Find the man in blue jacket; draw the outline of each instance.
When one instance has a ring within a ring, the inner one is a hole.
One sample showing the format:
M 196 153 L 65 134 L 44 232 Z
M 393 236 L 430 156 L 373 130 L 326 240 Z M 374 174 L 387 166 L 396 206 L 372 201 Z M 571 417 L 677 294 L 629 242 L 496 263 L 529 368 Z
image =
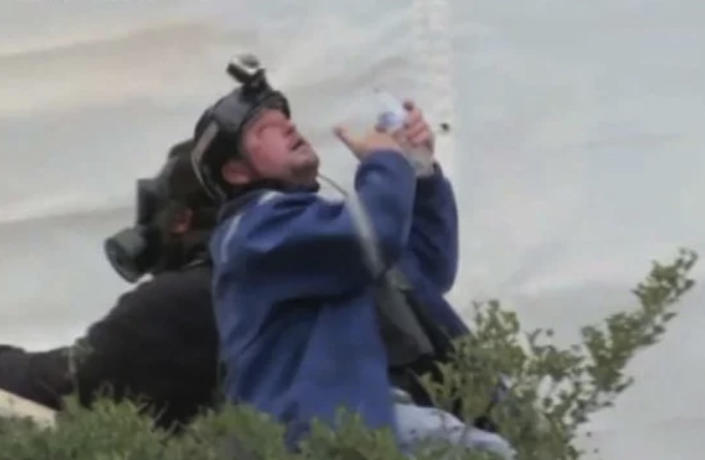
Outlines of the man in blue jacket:
M 218 101 L 203 114 L 195 129 L 194 169 L 208 192 L 226 202 L 210 245 L 214 268 L 214 301 L 222 355 L 227 367 L 226 390 L 231 401 L 247 403 L 287 423 L 289 441 L 293 443 L 304 434 L 313 418 L 333 423 L 337 409 L 344 407 L 359 414 L 369 427 L 397 429 L 389 369 L 432 351 L 443 338 L 431 333 L 398 295 L 404 289 L 424 305 L 425 314 L 446 339 L 468 331 L 441 295 L 451 287 L 456 271 L 458 242 L 456 209 L 451 187 L 437 164 L 421 178 L 405 154 L 411 147 L 425 147 L 430 155 L 433 150 L 433 136 L 420 111 L 408 101 L 405 127 L 391 134 L 376 128 L 360 139 L 339 128 L 335 133 L 361 161 L 355 175 L 355 193 L 345 201 L 328 201 L 317 194 L 318 155 L 292 122 L 286 97 L 268 86 L 261 70 L 251 73 L 244 85 Z

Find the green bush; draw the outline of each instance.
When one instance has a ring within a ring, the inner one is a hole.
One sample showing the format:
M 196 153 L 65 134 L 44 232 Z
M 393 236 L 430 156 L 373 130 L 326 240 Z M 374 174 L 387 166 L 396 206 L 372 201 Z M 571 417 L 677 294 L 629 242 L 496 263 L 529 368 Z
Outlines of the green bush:
M 458 342 L 450 362 L 439 366 L 443 381 L 434 383 L 425 375 L 424 382 L 438 407 L 449 408 L 458 403 L 467 421 L 489 411 L 500 430 L 518 449 L 518 459 L 576 459 L 582 455 L 574 443 L 579 430 L 591 414 L 612 404 L 616 397 L 631 385 L 632 379 L 624 374 L 625 366 L 638 350 L 656 343 L 675 314 L 674 305 L 694 284 L 687 276 L 698 258 L 693 251 L 683 250 L 669 266 L 655 263 L 646 279 L 633 290 L 641 305 L 633 311 L 614 314 L 599 325 L 581 328 L 581 343 L 563 349 L 551 343 L 552 330 L 539 330 L 523 333 L 516 313 L 504 310 L 497 301 L 475 304 L 473 332 Z M 390 432 L 365 430 L 357 417 L 341 412 L 339 427 L 335 432 L 317 423 L 298 454 L 288 453 L 282 443 L 284 429 L 265 415 L 246 407 L 230 407 L 205 413 L 177 435 L 154 427 L 150 418 L 132 402 L 113 403 L 102 399 L 90 410 L 80 407 L 74 398 L 69 398 L 66 410 L 59 415 L 55 428 L 41 428 L 25 420 L 0 420 L 0 460 L 95 460 L 180 459 L 199 460 L 240 459 L 245 460 L 392 460 L 405 458 L 396 448 Z M 450 446 L 426 445 L 415 456 L 421 460 L 491 458 L 484 455 L 453 450 Z M 509 396 L 502 402 L 493 406 L 492 401 L 501 374 L 510 381 Z

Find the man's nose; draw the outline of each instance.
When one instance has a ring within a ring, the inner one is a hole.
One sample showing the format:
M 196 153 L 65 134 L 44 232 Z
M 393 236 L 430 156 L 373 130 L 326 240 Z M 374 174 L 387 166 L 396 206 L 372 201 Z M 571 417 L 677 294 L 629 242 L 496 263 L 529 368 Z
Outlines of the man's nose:
M 293 133 L 297 131 L 297 127 L 295 123 L 290 120 L 287 120 L 287 127 L 286 129 L 287 133 Z

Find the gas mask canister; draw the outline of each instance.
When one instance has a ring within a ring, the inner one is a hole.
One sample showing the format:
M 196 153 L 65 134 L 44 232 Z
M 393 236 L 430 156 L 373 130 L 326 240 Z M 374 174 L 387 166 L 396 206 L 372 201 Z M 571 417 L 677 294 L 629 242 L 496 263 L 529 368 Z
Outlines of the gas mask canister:
M 129 282 L 136 282 L 157 264 L 160 252 L 159 231 L 157 219 L 160 209 L 166 204 L 167 200 L 163 191 L 165 184 L 160 183 L 161 176 L 153 179 L 138 179 L 137 184 L 136 222 L 134 226 L 123 229 L 106 240 L 104 246 L 106 256 L 116 272 Z

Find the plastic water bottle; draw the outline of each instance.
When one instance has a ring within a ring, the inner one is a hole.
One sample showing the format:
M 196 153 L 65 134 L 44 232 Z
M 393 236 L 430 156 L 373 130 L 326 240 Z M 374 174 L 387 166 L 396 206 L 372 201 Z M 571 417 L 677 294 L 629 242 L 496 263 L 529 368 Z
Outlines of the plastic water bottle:
M 386 91 L 379 89 L 375 89 L 375 95 L 381 107 L 378 119 L 378 124 L 384 128 L 386 132 L 393 132 L 402 128 L 407 115 L 407 112 L 401 101 Z M 425 146 L 407 148 L 403 153 L 408 157 L 416 172 L 417 176 L 428 176 L 434 173 L 432 152 Z

